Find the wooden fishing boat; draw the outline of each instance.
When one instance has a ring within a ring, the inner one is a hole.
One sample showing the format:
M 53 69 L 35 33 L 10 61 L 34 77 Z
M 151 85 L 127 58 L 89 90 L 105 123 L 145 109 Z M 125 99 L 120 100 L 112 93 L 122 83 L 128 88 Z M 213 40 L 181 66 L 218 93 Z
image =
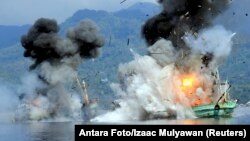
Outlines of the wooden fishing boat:
M 230 117 L 232 115 L 233 111 L 237 104 L 237 103 L 236 99 L 235 101 L 231 100 L 232 101 L 227 101 L 222 103 L 214 104 L 208 104 L 204 105 L 196 106 L 192 108 L 197 117 L 201 117 L 199 118 L 206 117 Z

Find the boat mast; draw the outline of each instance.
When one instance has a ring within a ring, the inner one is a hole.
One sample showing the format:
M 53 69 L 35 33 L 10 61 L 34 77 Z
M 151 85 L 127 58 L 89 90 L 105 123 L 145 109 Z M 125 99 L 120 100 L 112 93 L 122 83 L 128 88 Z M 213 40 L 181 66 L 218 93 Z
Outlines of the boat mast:
M 216 70 L 218 83 L 219 87 L 218 86 L 219 92 L 217 92 L 221 95 L 220 96 L 218 100 L 217 101 L 217 105 L 223 98 L 223 100 L 227 100 L 228 96 L 228 91 L 229 87 L 228 86 L 228 82 L 227 81 L 223 83 L 221 83 L 220 76 L 218 68 Z M 222 85 L 224 85 L 223 87 L 223 91 L 222 89 Z
M 218 89 L 219 87 L 219 92 L 221 95 L 222 90 L 221 92 L 221 85 L 220 76 L 218 68 L 216 69 L 217 79 L 219 85 Z
M 75 79 L 79 88 L 80 92 L 82 97 L 83 105 L 88 106 L 90 103 L 88 93 L 86 88 L 86 84 L 85 81 L 81 81 L 83 82 L 81 83 L 79 78 L 77 74 L 75 75 Z

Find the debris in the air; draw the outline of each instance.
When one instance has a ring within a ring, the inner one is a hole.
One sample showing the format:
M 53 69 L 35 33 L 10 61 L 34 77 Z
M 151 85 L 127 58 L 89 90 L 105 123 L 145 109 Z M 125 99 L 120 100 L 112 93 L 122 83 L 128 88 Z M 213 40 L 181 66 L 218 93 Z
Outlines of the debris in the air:
M 129 37 L 127 41 L 127 46 L 129 46 L 130 42 L 130 41 Z
M 110 35 L 109 42 L 109 47 L 111 44 L 112 37 Z
M 128 0 L 124 0 L 119 3 L 121 4 L 127 1 Z

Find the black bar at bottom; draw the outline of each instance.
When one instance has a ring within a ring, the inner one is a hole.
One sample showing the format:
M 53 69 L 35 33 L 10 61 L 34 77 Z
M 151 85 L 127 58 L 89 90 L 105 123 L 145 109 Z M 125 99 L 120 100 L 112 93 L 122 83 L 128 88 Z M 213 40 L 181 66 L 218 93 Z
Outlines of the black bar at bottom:
M 104 136 L 111 137 L 164 137 L 164 139 L 178 139 L 182 140 L 186 138 L 191 139 L 209 139 L 213 140 L 230 139 L 245 140 L 249 140 L 250 125 L 75 125 L 75 141 L 79 141 L 84 139 L 86 137 L 106 137 Z

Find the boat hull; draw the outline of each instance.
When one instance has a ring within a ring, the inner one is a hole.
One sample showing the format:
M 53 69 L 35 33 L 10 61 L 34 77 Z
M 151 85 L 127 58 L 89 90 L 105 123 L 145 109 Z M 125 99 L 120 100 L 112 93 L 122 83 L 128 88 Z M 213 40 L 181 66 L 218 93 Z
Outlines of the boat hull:
M 210 104 L 198 106 L 192 108 L 196 115 L 196 116 L 201 118 L 202 117 L 228 117 L 232 116 L 233 111 L 236 106 L 237 101 L 230 101 L 222 103 L 215 105 L 217 104 Z

